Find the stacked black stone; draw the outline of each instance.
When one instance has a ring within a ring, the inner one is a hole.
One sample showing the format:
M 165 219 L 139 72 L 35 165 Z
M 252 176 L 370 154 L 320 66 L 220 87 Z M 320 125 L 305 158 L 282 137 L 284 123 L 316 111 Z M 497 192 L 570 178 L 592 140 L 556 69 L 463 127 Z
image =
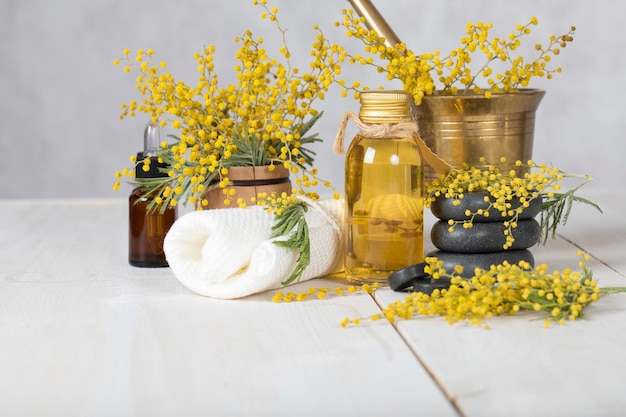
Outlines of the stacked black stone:
M 458 205 L 454 205 L 454 199 L 441 197 L 431 203 L 431 211 L 439 220 L 431 228 L 431 241 L 438 250 L 428 253 L 427 256 L 434 256 L 443 262 L 443 268 L 451 272 L 457 264 L 463 267 L 462 276 L 468 278 L 474 275 L 475 268 L 488 269 L 493 265 L 498 265 L 506 261 L 512 264 L 525 261 L 534 267 L 534 257 L 528 249 L 538 243 L 541 233 L 539 223 L 533 218 L 540 212 L 542 203 L 541 197 L 531 200 L 528 207 L 524 208 L 517 218 L 517 227 L 510 229 L 514 241 L 508 249 L 503 248 L 506 242 L 505 231 L 508 229 L 504 222 L 511 220 L 513 216 L 503 216 L 498 210 L 491 208 L 488 216 L 480 215 L 474 216 L 471 228 L 464 228 L 462 224 L 456 224 L 451 232 L 449 221 L 462 222 L 471 218 L 465 212 L 476 213 L 480 210 L 487 211 L 489 203 L 485 201 L 486 193 L 466 193 Z M 519 200 L 511 200 L 512 211 L 521 205 Z

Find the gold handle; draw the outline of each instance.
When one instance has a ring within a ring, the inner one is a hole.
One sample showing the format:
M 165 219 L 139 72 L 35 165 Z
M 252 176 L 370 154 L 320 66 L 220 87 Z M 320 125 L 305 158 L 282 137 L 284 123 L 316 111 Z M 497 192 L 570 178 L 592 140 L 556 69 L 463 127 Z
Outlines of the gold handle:
M 400 40 L 382 16 L 371 2 L 370 0 L 349 0 L 353 8 L 359 15 L 365 19 L 365 23 L 368 28 L 375 31 L 380 36 L 385 38 L 385 46 L 395 48 L 397 44 L 401 43 Z

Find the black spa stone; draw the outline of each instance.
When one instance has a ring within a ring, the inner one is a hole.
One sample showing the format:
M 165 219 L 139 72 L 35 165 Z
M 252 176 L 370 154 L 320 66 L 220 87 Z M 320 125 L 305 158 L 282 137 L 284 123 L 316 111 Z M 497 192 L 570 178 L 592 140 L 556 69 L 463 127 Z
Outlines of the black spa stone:
M 390 288 L 395 291 L 403 291 L 412 286 L 414 281 L 417 279 L 421 279 L 425 277 L 429 277 L 429 275 L 425 273 L 425 269 L 426 263 L 418 263 L 401 269 L 391 273 L 388 277 L 388 283 Z
M 449 231 L 450 226 L 446 221 L 440 220 L 434 224 L 431 230 L 431 241 L 436 248 L 446 252 L 467 253 L 480 253 L 504 251 L 503 246 L 506 241 L 504 222 L 478 223 L 473 223 L 473 227 L 465 229 L 461 224 L 455 226 L 453 230 Z M 506 250 L 517 250 L 526 249 L 533 246 L 538 242 L 541 231 L 538 222 L 533 219 L 517 221 L 517 227 L 512 229 L 513 245 Z
M 450 278 L 440 278 L 436 279 L 429 277 L 426 278 L 416 279 L 413 284 L 413 292 L 420 292 L 424 294 L 431 295 L 436 288 L 440 290 L 449 288 L 450 284 Z
M 525 261 L 533 268 L 535 263 L 533 254 L 527 249 L 521 250 L 512 250 L 496 252 L 476 254 L 470 254 L 454 253 L 439 251 L 432 251 L 425 256 L 430 257 L 434 257 L 443 262 L 442 268 L 449 272 L 454 271 L 455 265 L 461 265 L 464 269 L 460 275 L 464 278 L 469 278 L 473 276 L 476 268 L 487 270 L 493 265 L 499 265 L 506 261 L 510 264 L 517 264 L 521 261 Z
M 479 209 L 486 210 L 490 204 L 483 199 L 490 194 L 484 192 L 478 192 L 474 193 L 466 193 L 463 198 L 459 200 L 460 204 L 455 206 L 453 198 L 438 197 L 430 204 L 430 210 L 438 219 L 445 220 L 451 219 L 456 220 L 468 220 L 471 216 L 465 215 L 468 209 L 473 213 L 477 212 Z M 525 208 L 520 214 L 518 218 L 520 220 L 530 219 L 537 215 L 541 210 L 542 202 L 541 194 L 529 202 L 529 207 Z M 511 216 L 502 216 L 502 213 L 492 208 L 487 217 L 480 215 L 474 216 L 473 223 L 488 222 L 499 222 L 511 219 Z M 515 198 L 510 201 L 512 210 L 520 206 L 519 198 Z

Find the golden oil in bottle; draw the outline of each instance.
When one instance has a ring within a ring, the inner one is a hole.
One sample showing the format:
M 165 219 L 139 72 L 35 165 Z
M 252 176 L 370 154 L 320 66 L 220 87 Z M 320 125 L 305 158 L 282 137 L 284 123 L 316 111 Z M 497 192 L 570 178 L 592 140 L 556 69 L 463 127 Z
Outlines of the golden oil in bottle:
M 346 192 L 345 246 L 345 273 L 349 280 L 361 283 L 386 282 L 388 275 L 396 270 L 424 261 L 423 236 L 423 170 L 422 157 L 412 134 L 405 129 L 399 134 L 392 135 L 380 134 L 368 138 L 364 133 L 357 134 L 348 149 L 346 156 L 345 188 Z M 359 118 L 370 127 L 380 128 L 384 125 L 402 123 L 405 127 L 415 123 L 411 113 L 411 95 L 400 91 L 379 91 L 375 92 L 362 92 L 360 96 L 361 106 Z

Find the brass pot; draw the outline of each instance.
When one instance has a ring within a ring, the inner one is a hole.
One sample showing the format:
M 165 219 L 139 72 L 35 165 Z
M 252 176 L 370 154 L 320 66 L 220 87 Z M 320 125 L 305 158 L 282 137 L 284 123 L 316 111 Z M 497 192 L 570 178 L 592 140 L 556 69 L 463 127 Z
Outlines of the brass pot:
M 237 199 L 241 198 L 245 199 L 247 205 L 255 205 L 253 198 L 264 192 L 270 195 L 274 192 L 280 194 L 284 192 L 291 194 L 292 190 L 292 186 L 289 176 L 289 170 L 281 164 L 276 164 L 271 171 L 268 166 L 248 167 L 232 167 L 228 168 L 228 173 L 229 183 L 224 190 L 218 186 L 211 187 L 203 194 L 202 198 L 208 200 L 208 204 L 204 209 L 230 208 L 237 207 Z M 227 206 L 224 202 L 227 197 L 223 191 L 235 189 L 235 195 L 230 198 L 231 204 Z
M 545 90 L 531 89 L 521 89 L 515 93 L 495 94 L 490 98 L 486 98 L 481 94 L 467 94 L 451 95 L 437 94 L 424 97 L 421 104 L 416 109 L 419 134 L 432 151 L 454 167 L 459 167 L 464 163 L 477 166 L 483 156 L 489 164 L 499 163 L 501 157 L 505 157 L 508 162 L 513 163 L 517 160 L 525 162 L 532 158 L 532 151 L 536 110 L 545 94 Z M 425 167 L 425 180 L 430 181 L 438 176 L 432 168 Z

